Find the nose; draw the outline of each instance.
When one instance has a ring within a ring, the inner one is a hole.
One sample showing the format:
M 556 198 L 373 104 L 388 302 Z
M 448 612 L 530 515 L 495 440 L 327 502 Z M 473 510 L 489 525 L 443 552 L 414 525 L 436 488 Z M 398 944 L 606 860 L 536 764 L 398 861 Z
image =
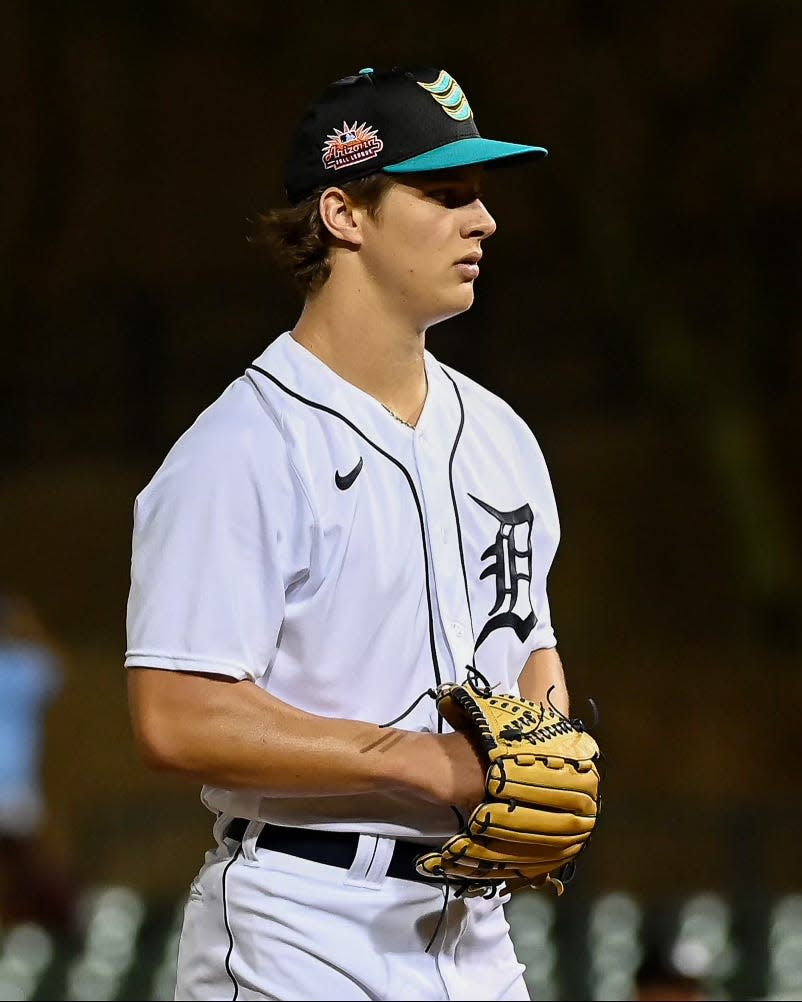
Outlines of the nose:
M 471 237 L 481 239 L 494 235 L 496 228 L 496 222 L 481 200 L 477 198 L 468 206 L 465 221 L 461 235 L 466 238 Z

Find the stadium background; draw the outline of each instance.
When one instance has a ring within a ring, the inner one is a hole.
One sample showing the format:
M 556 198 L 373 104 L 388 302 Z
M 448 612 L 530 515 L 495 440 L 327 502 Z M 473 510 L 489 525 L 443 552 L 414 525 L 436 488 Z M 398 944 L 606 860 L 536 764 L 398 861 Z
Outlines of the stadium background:
M 574 883 L 556 907 L 528 898 L 513 925 L 532 961 L 532 983 L 540 998 L 627 998 L 627 977 L 649 933 L 666 946 L 685 938 L 685 961 L 706 973 L 715 998 L 793 998 L 802 984 L 802 878 L 799 735 L 802 344 L 799 337 L 800 125 L 798 82 L 802 5 L 792 1 L 640 3 L 573 0 L 499 4 L 273 4 L 248 0 L 48 4 L 11 0 L 0 9 L 0 61 L 7 120 L 1 175 L 3 345 L 0 375 L 0 547 L 3 582 L 33 599 L 64 651 L 69 682 L 48 717 L 45 767 L 50 851 L 76 870 L 88 916 L 104 915 L 118 931 L 117 982 L 92 981 L 87 942 L 66 948 L 2 927 L 0 985 L 12 985 L 14 948 L 40 972 L 20 997 L 159 998 L 169 980 L 170 921 L 209 840 L 209 819 L 192 785 L 147 773 L 134 752 L 128 724 L 122 664 L 133 499 L 186 425 L 297 315 L 295 290 L 247 240 L 250 218 L 281 201 L 283 142 L 297 114 L 325 82 L 363 67 L 409 62 L 443 65 L 463 84 L 484 134 L 548 146 L 544 164 L 490 177 L 486 199 L 500 229 L 488 246 L 473 311 L 432 330 L 427 344 L 437 356 L 498 391 L 531 423 L 550 462 L 564 538 L 550 579 L 553 614 L 577 712 L 595 699 L 608 769 L 604 818 Z

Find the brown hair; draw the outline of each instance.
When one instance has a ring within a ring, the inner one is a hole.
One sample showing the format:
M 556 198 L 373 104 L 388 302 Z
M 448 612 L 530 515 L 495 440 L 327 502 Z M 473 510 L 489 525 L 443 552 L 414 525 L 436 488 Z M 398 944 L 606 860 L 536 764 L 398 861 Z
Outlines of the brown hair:
M 288 270 L 305 295 L 315 292 L 323 286 L 330 274 L 329 250 L 336 241 L 320 218 L 319 200 L 324 188 L 320 188 L 295 206 L 270 210 L 257 216 L 254 233 L 249 242 L 268 247 L 281 264 Z M 375 219 L 378 215 L 382 198 L 393 182 L 389 176 L 379 172 L 365 178 L 345 183 L 341 187 L 355 205 L 366 209 L 370 217 Z

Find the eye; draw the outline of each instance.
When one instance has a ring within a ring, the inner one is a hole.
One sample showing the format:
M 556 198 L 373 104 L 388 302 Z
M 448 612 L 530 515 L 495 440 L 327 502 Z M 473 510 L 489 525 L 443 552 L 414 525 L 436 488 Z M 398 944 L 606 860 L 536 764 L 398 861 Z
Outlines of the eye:
M 478 198 L 481 198 L 481 194 L 477 191 L 459 187 L 445 187 L 443 188 L 433 189 L 427 192 L 427 197 L 443 205 L 448 208 L 457 208 L 468 204 Z

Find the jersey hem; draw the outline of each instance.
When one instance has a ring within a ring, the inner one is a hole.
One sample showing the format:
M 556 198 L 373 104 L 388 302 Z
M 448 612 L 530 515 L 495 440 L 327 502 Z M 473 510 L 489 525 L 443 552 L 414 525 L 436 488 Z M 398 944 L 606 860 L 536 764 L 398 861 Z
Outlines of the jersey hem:
M 125 655 L 124 668 L 140 667 L 151 668 L 162 668 L 187 671 L 206 672 L 217 674 L 224 674 L 238 679 L 253 678 L 252 673 L 241 665 L 231 662 L 203 659 L 187 656 L 146 655 L 135 652 L 130 652 Z

